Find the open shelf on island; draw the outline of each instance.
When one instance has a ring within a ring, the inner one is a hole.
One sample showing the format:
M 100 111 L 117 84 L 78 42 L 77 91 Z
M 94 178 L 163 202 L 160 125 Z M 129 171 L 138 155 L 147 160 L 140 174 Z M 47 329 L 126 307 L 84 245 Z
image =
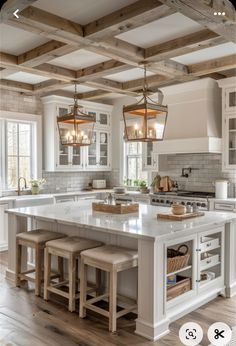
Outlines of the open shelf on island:
M 193 267 L 190 265 L 185 267 L 170 273 L 167 273 L 167 277 L 170 276 L 177 274 L 184 271 L 185 271 L 189 270 Z

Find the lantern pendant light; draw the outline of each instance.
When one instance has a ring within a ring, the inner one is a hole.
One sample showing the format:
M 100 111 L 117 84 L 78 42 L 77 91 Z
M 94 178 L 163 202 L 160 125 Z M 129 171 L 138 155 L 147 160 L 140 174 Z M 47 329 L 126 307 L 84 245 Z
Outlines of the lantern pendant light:
M 93 143 L 93 133 L 95 121 L 95 116 L 84 113 L 81 110 L 82 106 L 78 105 L 77 88 L 77 84 L 75 83 L 74 105 L 71 108 L 71 112 L 67 114 L 57 117 L 57 122 L 61 144 L 67 146 L 72 146 L 76 147 L 83 146 L 87 146 Z
M 140 101 L 134 104 L 123 106 L 123 116 L 125 128 L 124 137 L 125 141 L 142 142 L 148 142 L 159 141 L 163 140 L 165 130 L 168 111 L 167 105 L 165 106 L 152 100 L 148 95 L 148 89 L 146 73 L 146 67 L 144 64 L 144 80 L 143 93 L 142 97 Z M 159 91 L 162 97 L 164 95 Z

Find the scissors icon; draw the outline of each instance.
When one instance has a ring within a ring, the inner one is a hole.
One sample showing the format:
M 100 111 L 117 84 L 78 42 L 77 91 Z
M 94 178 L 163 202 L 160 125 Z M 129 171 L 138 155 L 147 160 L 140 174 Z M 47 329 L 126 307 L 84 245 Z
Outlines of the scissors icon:
M 214 331 L 216 335 L 214 337 L 216 340 L 220 338 L 220 337 L 223 338 L 224 338 L 223 332 L 224 334 L 225 330 L 223 330 L 219 331 L 219 329 L 215 329 Z

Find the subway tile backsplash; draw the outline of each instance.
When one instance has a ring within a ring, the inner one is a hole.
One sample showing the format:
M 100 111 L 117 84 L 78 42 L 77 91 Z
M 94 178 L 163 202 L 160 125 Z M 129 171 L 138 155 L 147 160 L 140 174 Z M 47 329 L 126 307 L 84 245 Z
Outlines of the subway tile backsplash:
M 43 188 L 43 193 L 50 193 L 63 192 L 78 191 L 84 189 L 94 179 L 105 179 L 107 183 L 108 188 L 118 184 L 119 178 L 119 172 L 113 171 L 115 172 L 43 172 L 43 178 L 45 178 L 46 182 Z M 117 179 L 118 176 L 118 180 Z
M 218 179 L 226 179 L 230 181 L 229 190 L 229 197 L 236 197 L 236 171 L 229 172 L 222 172 L 222 155 L 220 154 L 198 153 L 200 154 L 186 154 L 164 155 L 159 155 L 159 171 L 158 173 L 162 176 L 168 175 L 172 179 L 177 181 L 180 189 L 195 191 L 199 191 L 214 192 L 214 181 Z M 193 169 L 188 178 L 182 177 L 181 178 L 182 168 L 190 167 Z

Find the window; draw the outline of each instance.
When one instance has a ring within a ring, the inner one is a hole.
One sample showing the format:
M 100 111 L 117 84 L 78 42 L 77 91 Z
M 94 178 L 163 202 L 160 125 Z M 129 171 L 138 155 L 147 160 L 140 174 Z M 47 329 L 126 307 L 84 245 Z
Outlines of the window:
M 138 142 L 126 142 L 128 143 L 124 143 L 124 174 L 125 178 L 123 179 L 127 179 L 129 180 L 128 184 L 131 185 L 135 181 L 133 180 L 141 179 L 142 175 L 142 144 Z
M 31 179 L 41 175 L 41 116 L 24 114 L 24 117 L 7 111 L 6 114 L 1 113 L 0 120 L 0 192 L 6 190 L 16 190 L 18 183 L 18 178 L 22 176 L 26 178 L 27 184 Z M 9 114 L 11 117 L 7 118 L 8 112 Z M 34 120 L 29 119 L 34 117 Z
M 13 189 L 17 187 L 18 178 L 22 176 L 26 178 L 28 182 L 32 176 L 32 124 L 28 123 L 11 121 L 6 121 L 6 177 L 7 189 Z

